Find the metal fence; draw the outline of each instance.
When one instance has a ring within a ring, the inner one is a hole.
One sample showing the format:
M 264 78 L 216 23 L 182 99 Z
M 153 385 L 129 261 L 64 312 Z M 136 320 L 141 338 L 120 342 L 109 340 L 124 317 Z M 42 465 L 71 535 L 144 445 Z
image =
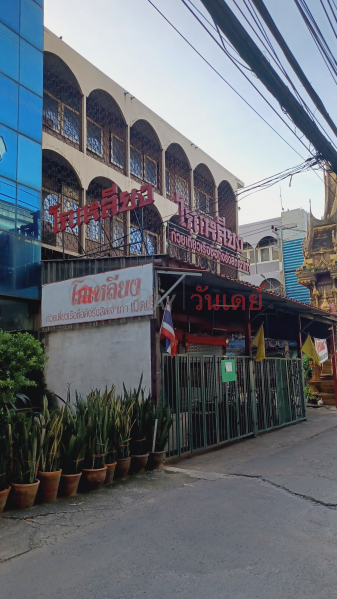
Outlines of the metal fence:
M 177 355 L 172 359 L 167 355 L 162 355 L 163 405 L 169 407 L 173 418 L 167 449 L 168 456 L 180 455 L 186 452 L 193 452 L 216 446 L 306 419 L 306 410 L 302 361 L 298 359 L 268 358 L 258 363 L 247 357 L 235 358 L 236 378 L 235 382 L 223 383 L 221 375 L 221 361 L 227 358 L 208 355 L 190 354 L 188 355 Z

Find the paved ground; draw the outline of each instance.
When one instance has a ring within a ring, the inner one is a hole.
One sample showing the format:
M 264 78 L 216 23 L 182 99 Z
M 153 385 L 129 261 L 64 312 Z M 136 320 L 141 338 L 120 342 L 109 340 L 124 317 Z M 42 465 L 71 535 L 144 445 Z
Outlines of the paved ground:
M 140 598 L 225 599 L 326 599 L 337 596 L 337 410 L 309 410 L 309 421 L 169 466 L 165 471 L 142 474 L 96 493 L 81 495 L 71 500 L 60 500 L 54 504 L 38 506 L 24 512 L 8 511 L 0 517 L 0 596 L 9 599 L 71 598 L 92 599 L 136 599 Z

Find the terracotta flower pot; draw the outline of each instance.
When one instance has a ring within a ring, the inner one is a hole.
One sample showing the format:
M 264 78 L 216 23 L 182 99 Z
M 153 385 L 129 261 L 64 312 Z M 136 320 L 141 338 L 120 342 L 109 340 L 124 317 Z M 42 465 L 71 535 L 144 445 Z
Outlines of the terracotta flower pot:
M 117 462 L 113 462 L 115 463 L 105 465 L 107 468 L 106 475 L 105 484 L 112 484 L 113 482 L 115 471 L 116 466 Z
M 126 478 L 127 475 L 130 468 L 131 461 L 131 457 L 126 457 L 128 458 L 123 458 L 117 459 L 117 461 L 115 471 L 115 479 L 120 478 Z
M 144 454 L 146 455 L 133 455 L 132 458 L 131 468 L 132 472 L 137 473 L 143 472 L 147 464 L 149 456 L 149 454 Z
M 0 514 L 4 511 L 7 500 L 11 487 L 9 486 L 8 488 L 0 492 Z
M 150 469 L 156 469 L 160 467 L 163 463 L 165 456 L 166 452 L 165 451 L 162 451 L 158 452 L 152 452 L 149 454 L 149 458 L 147 468 Z
M 66 475 L 62 474 L 60 483 L 59 492 L 60 495 L 70 497 L 76 496 L 81 476 L 82 476 L 82 471 L 81 473 L 70 475 Z
M 31 484 L 21 484 L 11 483 L 11 499 L 14 505 L 19 509 L 23 509 L 32 507 L 34 503 L 40 482 L 38 479 L 35 483 Z
M 104 468 L 98 469 L 82 469 L 83 476 L 85 484 L 87 490 L 98 490 L 102 488 L 106 477 L 107 466 L 102 467 Z
M 39 496 L 43 502 L 51 502 L 56 500 L 62 472 L 61 469 L 55 472 L 43 472 L 39 471 L 37 476 L 41 483 L 39 491 Z

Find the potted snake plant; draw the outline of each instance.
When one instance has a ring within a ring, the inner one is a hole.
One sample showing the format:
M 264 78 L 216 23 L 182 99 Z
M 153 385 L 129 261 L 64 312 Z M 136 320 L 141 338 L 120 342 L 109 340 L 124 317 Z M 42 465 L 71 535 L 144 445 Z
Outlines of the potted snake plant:
M 164 408 L 161 399 L 157 405 L 153 406 L 152 417 L 152 440 L 155 433 L 155 422 L 157 419 L 156 435 L 154 441 L 154 451 L 151 451 L 149 457 L 148 468 L 151 469 L 159 468 L 162 464 L 166 453 L 165 448 L 167 444 L 169 436 L 169 432 L 172 425 L 173 421 L 169 407 Z
M 0 415 L 0 514 L 4 511 L 10 490 L 11 489 L 10 484 L 11 454 L 11 426 L 8 418 L 6 414 L 2 412 Z
M 43 502 L 51 502 L 56 500 L 62 472 L 60 468 L 60 450 L 63 428 L 63 409 L 49 412 L 47 398 L 43 399 L 43 410 L 41 414 L 42 432 L 40 458 L 38 477 L 40 484 L 39 494 Z
M 12 419 L 12 442 L 13 468 L 11 486 L 11 500 L 15 507 L 20 509 L 32 507 L 34 503 L 40 482 L 37 478 L 37 470 L 39 461 L 41 444 L 42 430 L 42 424 L 40 416 L 30 412 L 26 413 L 15 413 Z
M 144 389 L 140 390 L 140 385 L 138 391 L 134 393 L 133 413 L 132 418 L 134 423 L 132 429 L 132 437 L 130 445 L 132 459 L 131 464 L 131 469 L 135 474 L 143 471 L 147 465 L 149 454 L 147 451 L 149 423 L 151 419 L 152 405 L 151 395 L 145 401 L 144 396 Z
M 59 493 L 64 496 L 76 496 L 79 484 L 82 474 L 81 469 L 82 463 L 85 457 L 87 437 L 87 431 L 83 414 L 77 412 L 71 404 L 67 403 L 64 409 L 63 424 L 63 430 L 61 444 L 61 460 L 62 472 L 60 484 Z
M 131 463 L 130 448 L 129 444 L 131 439 L 131 432 L 133 424 L 132 417 L 134 400 L 132 396 L 126 395 L 123 400 L 119 395 L 116 399 L 116 423 L 115 421 L 117 440 L 117 462 L 115 470 L 115 478 L 126 478 L 130 468 Z
M 109 392 L 106 390 L 103 396 L 106 402 L 108 409 L 107 434 L 107 442 L 105 462 L 107 469 L 106 473 L 105 484 L 112 484 L 114 479 L 115 470 L 117 463 L 116 458 L 118 441 L 117 441 L 116 418 L 117 414 L 116 410 L 115 393 L 114 385 Z
M 108 407 L 101 397 L 99 389 L 90 393 L 87 399 L 85 414 L 85 419 L 88 436 L 87 450 L 85 457 L 85 468 L 81 468 L 87 490 L 97 490 L 102 488 L 105 481 L 107 468 L 105 464 L 105 460 L 108 444 Z

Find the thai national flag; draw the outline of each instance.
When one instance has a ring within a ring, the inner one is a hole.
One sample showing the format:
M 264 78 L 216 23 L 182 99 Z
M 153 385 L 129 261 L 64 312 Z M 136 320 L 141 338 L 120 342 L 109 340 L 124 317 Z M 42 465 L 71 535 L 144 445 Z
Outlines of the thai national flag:
M 177 352 L 177 340 L 174 331 L 172 318 L 170 305 L 168 301 L 167 301 L 163 319 L 160 334 L 161 332 L 160 338 L 162 339 L 166 338 L 166 350 L 170 355 L 172 359 Z

